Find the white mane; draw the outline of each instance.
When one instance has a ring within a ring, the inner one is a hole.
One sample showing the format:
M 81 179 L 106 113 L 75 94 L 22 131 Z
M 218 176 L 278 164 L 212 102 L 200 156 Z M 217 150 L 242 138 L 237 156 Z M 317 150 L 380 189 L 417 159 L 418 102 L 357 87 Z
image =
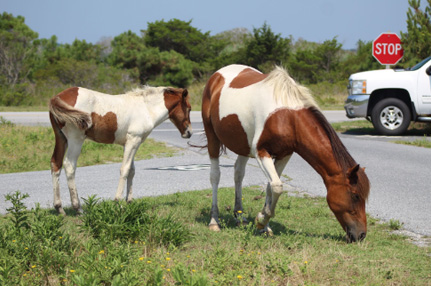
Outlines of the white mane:
M 126 94 L 130 96 L 139 96 L 146 97 L 152 95 L 159 94 L 163 89 L 164 91 L 165 87 L 154 87 L 146 85 L 141 88 L 136 88 L 132 90 L 127 92 Z
M 287 71 L 283 67 L 276 66 L 274 70 L 270 72 L 268 76 L 264 80 L 265 82 L 274 86 L 274 98 L 276 101 L 281 103 L 285 106 L 293 109 L 298 108 L 318 107 L 308 88 L 305 87 L 296 83 L 294 79 L 290 77 Z

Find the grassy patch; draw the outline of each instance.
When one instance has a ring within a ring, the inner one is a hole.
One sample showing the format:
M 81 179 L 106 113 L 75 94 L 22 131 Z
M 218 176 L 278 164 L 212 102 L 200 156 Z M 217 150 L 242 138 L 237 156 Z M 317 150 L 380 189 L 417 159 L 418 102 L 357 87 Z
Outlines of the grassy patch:
M 256 233 L 253 222 L 243 227 L 237 227 L 231 210 L 234 199 L 234 189 L 222 188 L 219 192 L 219 204 L 223 227 L 221 232 L 210 232 L 207 227 L 211 202 L 211 191 L 197 191 L 157 197 L 139 199 L 130 205 L 110 201 L 85 203 L 83 215 L 62 217 L 54 215 L 52 210 L 35 209 L 25 218 L 15 212 L 26 212 L 18 207 L 0 221 L 0 280 L 3 285 L 216 285 L 379 285 L 429 285 L 431 264 L 430 248 L 420 248 L 409 243 L 405 237 L 391 234 L 390 226 L 369 218 L 368 236 L 363 243 L 348 244 L 344 243 L 344 233 L 323 198 L 290 197 L 283 195 L 277 208 L 277 216 L 270 222 L 275 236 L 267 238 Z M 261 210 L 265 199 L 255 199 L 263 193 L 259 187 L 244 189 L 244 216 L 252 222 L 257 212 Z M 13 217 L 19 217 L 20 225 L 14 223 Z
M 335 131 L 343 133 L 365 134 L 377 135 L 372 124 L 372 123 L 366 120 L 353 120 L 351 121 L 347 121 L 332 123 L 331 124 Z
M 404 140 L 394 140 L 393 143 L 409 145 L 421 147 L 431 148 L 431 140 L 427 137 L 431 135 L 431 125 L 424 123 L 412 123 L 407 131 L 404 135 L 409 136 L 424 136 L 420 139 L 416 139 L 412 141 Z M 371 122 L 364 120 L 356 120 L 354 121 L 349 121 L 333 123 L 331 124 L 336 131 L 341 133 L 361 135 L 378 135 L 373 126 Z
M 410 145 L 420 147 L 431 148 L 431 139 L 428 139 L 427 135 L 426 137 L 425 135 L 422 139 L 418 139 L 411 141 L 404 141 L 400 140 L 394 141 L 394 143 L 401 144 Z
M 25 172 L 25 171 L 48 170 L 50 167 L 50 162 L 55 143 L 54 134 L 51 128 L 47 127 L 35 127 L 17 126 L 3 119 L 0 123 L 0 173 Z M 78 166 L 84 166 L 114 162 L 122 162 L 123 150 L 122 146 L 110 144 L 101 144 L 90 141 L 86 141 L 83 146 L 81 154 L 78 162 Z M 174 148 L 167 147 L 164 143 L 155 141 L 151 139 L 147 139 L 140 147 L 135 157 L 135 160 L 149 159 L 156 156 L 173 156 L 178 150 Z

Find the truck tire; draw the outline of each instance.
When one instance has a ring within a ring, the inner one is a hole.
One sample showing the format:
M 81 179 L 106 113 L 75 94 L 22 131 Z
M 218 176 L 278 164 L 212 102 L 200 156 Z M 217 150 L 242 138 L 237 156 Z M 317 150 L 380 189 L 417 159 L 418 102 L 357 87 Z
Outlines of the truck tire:
M 371 115 L 372 123 L 374 127 L 379 134 L 386 135 L 398 135 L 402 134 L 406 131 L 410 124 L 411 118 L 411 114 L 410 110 L 406 104 L 401 100 L 394 98 L 387 98 L 380 101 L 373 107 Z

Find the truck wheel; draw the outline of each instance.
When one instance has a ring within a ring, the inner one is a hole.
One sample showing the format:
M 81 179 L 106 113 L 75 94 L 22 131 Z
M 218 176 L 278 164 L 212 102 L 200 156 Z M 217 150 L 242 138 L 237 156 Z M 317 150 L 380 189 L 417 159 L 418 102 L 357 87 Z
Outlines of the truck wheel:
M 399 135 L 405 132 L 410 124 L 411 118 L 411 113 L 407 105 L 402 101 L 398 99 L 394 98 L 387 98 L 380 101 L 376 104 L 372 110 L 371 117 L 373 125 L 376 130 L 379 134 L 388 135 Z

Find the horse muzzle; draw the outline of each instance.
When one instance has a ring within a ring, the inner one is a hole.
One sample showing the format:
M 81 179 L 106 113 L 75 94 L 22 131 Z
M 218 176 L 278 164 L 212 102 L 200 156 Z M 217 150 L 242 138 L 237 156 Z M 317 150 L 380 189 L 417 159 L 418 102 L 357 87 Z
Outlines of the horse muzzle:
M 180 136 L 182 136 L 182 138 L 186 139 L 191 137 L 193 133 L 192 127 L 190 126 L 188 126 L 184 133 Z
M 346 236 L 347 243 L 359 242 L 364 240 L 366 236 L 366 232 L 361 231 L 359 232 L 354 229 L 348 228 L 347 227 Z

